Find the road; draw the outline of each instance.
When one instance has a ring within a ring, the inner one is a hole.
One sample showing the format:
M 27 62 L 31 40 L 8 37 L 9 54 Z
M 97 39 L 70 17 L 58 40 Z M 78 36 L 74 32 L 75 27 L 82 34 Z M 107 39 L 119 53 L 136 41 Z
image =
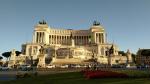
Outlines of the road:
M 59 69 L 42 69 L 36 70 L 38 73 L 38 75 L 42 75 L 53 74 L 58 73 L 71 72 L 75 72 L 83 70 L 84 69 L 63 69 L 57 68 Z M 7 77 L 15 77 L 17 72 L 19 71 L 17 70 L 10 70 L 6 71 L 0 71 L 0 78 Z

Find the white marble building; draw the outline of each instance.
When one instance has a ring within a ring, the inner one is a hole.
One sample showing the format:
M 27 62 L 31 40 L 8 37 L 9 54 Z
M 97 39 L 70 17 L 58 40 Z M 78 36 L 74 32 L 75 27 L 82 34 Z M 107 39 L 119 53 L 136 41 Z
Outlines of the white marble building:
M 121 63 L 126 63 L 127 59 L 127 57 L 119 55 L 118 53 L 119 49 L 117 45 L 116 44 L 112 44 L 108 43 L 106 39 L 107 39 L 106 32 L 103 26 L 98 22 L 94 21 L 93 25 L 85 30 L 80 30 L 66 29 L 62 29 L 49 27 L 47 23 L 45 21 L 41 21 L 35 26 L 33 35 L 33 39 L 31 43 L 27 43 L 22 45 L 22 55 L 26 57 L 24 59 L 28 58 L 31 59 L 31 56 L 33 60 L 39 58 L 40 55 L 39 50 L 41 47 L 42 46 L 44 47 L 46 51 L 45 50 L 44 56 L 46 59 L 50 58 L 53 60 L 49 63 L 54 64 L 78 64 L 85 63 L 83 62 L 92 58 L 92 57 L 96 58 L 99 63 L 107 64 L 108 62 L 108 56 L 107 52 L 110 48 L 113 45 L 113 55 L 111 59 L 112 63 L 111 61 L 112 64 Z M 116 61 L 117 59 L 117 63 Z

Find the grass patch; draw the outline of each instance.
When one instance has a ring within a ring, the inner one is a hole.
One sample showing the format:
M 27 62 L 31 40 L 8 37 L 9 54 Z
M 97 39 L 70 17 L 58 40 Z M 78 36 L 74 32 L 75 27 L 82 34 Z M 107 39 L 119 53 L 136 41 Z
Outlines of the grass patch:
M 129 77 L 134 78 L 150 78 L 150 71 L 146 71 L 138 70 L 121 70 L 119 71 L 115 71 L 118 72 L 123 73 L 128 75 Z
M 103 79 L 105 78 L 97 79 L 88 79 L 84 78 L 82 74 L 79 72 L 71 72 L 69 73 L 65 73 L 51 74 L 43 76 L 34 77 L 30 78 L 25 78 L 16 80 L 8 81 L 0 81 L 0 84 L 135 84 L 133 83 L 140 84 L 150 84 L 150 78 L 107 78 Z

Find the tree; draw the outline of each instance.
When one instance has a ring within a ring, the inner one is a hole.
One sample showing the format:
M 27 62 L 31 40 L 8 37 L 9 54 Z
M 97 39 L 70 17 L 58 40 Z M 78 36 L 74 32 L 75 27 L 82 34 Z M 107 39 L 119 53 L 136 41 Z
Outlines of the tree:
M 11 53 L 12 52 L 5 52 L 1 54 L 3 55 L 2 56 L 6 57 L 7 58 L 7 62 L 9 57 L 10 57 Z
M 0 60 L 4 59 L 2 58 L 4 57 L 0 56 Z
M 124 51 L 119 51 L 118 53 L 123 55 L 121 56 L 126 56 L 126 53 Z
M 19 51 L 15 51 L 17 57 L 18 56 L 22 53 Z
M 3 56 L 7 58 L 8 61 L 8 59 L 11 55 L 11 50 L 10 52 L 6 52 L 2 53 L 2 57 Z M 15 51 L 17 57 L 18 56 L 20 56 L 18 55 L 22 53 L 19 51 Z
M 141 55 L 144 56 L 150 56 L 150 50 L 142 50 Z
M 131 56 L 132 56 L 132 60 L 135 64 L 136 62 L 136 54 L 132 53 Z

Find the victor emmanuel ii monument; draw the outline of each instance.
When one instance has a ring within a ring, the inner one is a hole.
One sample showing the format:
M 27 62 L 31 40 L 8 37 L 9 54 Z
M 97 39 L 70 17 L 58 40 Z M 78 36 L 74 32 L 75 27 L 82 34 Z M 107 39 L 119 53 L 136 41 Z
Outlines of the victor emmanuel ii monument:
M 32 38 L 33 36 L 33 38 L 32 42 L 28 43 L 22 44 L 22 53 L 20 56 L 14 57 L 14 55 L 12 60 L 11 58 L 11 63 L 9 63 L 10 66 L 14 64 L 12 63 L 19 64 L 26 64 L 30 63 L 30 60 L 39 60 L 38 66 L 43 67 L 45 67 L 46 64 L 71 64 L 85 64 L 89 62 L 87 61 L 94 57 L 95 58 L 97 59 L 97 62 L 104 64 L 109 64 L 113 65 L 111 64 L 126 63 L 128 59 L 129 60 L 131 61 L 131 54 L 128 50 L 127 54 L 129 56 L 123 56 L 119 54 L 118 53 L 119 49 L 117 45 L 113 43 L 108 43 L 107 40 L 106 32 L 104 28 L 99 22 L 95 21 L 94 20 L 93 25 L 85 30 L 84 30 L 62 29 L 49 27 L 49 26 L 45 21 L 41 21 L 36 25 L 35 26 Z M 109 50 L 112 49 L 111 55 L 109 54 Z M 48 60 L 50 62 L 45 62 Z

